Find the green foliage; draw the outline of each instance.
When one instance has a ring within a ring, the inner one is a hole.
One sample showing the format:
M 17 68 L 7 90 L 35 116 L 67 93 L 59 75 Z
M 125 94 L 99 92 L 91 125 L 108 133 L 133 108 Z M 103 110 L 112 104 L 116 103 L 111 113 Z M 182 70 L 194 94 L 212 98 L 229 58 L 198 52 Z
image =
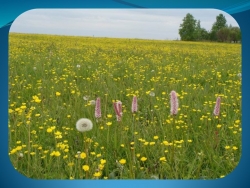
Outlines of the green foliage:
M 186 41 L 206 41 L 206 40 L 222 42 L 229 42 L 234 41 L 232 42 L 237 42 L 241 40 L 241 33 L 239 27 L 231 27 L 233 26 L 228 27 L 226 23 L 228 22 L 223 14 L 219 14 L 216 18 L 216 20 L 213 25 L 210 32 L 203 28 L 201 26 L 200 20 L 195 20 L 193 16 L 189 13 L 184 17 L 182 25 L 180 23 L 179 33 L 181 40 Z
M 194 41 L 196 38 L 196 33 L 195 35 L 196 29 L 196 21 L 193 16 L 192 14 L 188 13 L 186 16 L 185 18 L 184 16 L 183 23 L 180 25 L 179 34 L 181 38 L 181 40 L 186 41 Z
M 211 30 L 215 32 L 217 32 L 221 29 L 227 27 L 226 23 L 227 23 L 225 16 L 223 14 L 219 14 L 216 18 L 216 20 L 214 24 L 213 25 Z

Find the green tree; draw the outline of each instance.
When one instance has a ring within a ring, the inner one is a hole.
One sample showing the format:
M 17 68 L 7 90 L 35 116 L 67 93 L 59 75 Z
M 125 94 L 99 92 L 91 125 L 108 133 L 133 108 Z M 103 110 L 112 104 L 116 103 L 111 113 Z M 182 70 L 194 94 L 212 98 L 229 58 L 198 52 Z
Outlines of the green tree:
M 197 41 L 203 40 L 201 38 L 201 29 L 200 20 L 198 20 L 196 26 L 196 36 L 195 36 Z
M 205 28 L 201 28 L 200 32 L 200 36 L 201 40 L 209 40 L 209 33 Z
M 183 22 L 181 25 L 180 23 L 179 34 L 181 38 L 181 40 L 188 41 L 194 41 L 196 38 L 196 21 L 193 16 L 193 15 L 189 13 L 185 16 L 187 17 L 184 17 Z
M 229 27 L 229 37 L 230 41 L 237 42 L 237 41 L 241 41 L 241 32 L 239 27 Z
M 214 24 L 213 23 L 210 35 L 210 39 L 213 40 L 218 40 L 217 36 L 217 32 L 221 29 L 227 27 L 227 21 L 224 15 L 223 14 L 219 14 L 216 18 L 216 20 Z
M 218 31 L 217 30 L 216 37 L 217 35 L 217 40 L 220 42 L 225 42 L 231 39 L 229 39 L 230 32 L 229 28 L 225 27 L 224 27 L 222 28 Z

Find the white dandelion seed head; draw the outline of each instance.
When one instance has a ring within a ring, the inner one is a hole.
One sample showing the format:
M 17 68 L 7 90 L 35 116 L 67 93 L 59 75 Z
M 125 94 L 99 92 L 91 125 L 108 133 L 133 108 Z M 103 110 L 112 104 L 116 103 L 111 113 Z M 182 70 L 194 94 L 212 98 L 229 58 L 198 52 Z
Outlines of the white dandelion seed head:
M 19 153 L 19 157 L 23 158 L 22 157 L 24 156 L 23 153 Z
M 89 101 L 90 105 L 95 105 L 96 103 L 96 101 L 95 100 L 91 100 Z
M 89 100 L 90 96 L 86 95 L 87 96 L 83 96 L 83 98 L 85 101 Z
M 240 78 L 243 76 L 241 75 L 243 74 L 239 73 L 236 75 Z
M 155 95 L 155 93 L 151 91 L 150 91 L 149 95 L 152 97 L 156 96 Z
M 80 68 L 82 66 L 78 64 L 78 65 L 75 66 L 78 68 Z
M 34 67 L 33 66 L 33 70 L 36 70 L 38 68 Z
M 93 125 L 92 121 L 86 118 L 83 118 L 79 119 L 76 123 L 76 129 L 80 132 L 90 131 L 93 127 Z

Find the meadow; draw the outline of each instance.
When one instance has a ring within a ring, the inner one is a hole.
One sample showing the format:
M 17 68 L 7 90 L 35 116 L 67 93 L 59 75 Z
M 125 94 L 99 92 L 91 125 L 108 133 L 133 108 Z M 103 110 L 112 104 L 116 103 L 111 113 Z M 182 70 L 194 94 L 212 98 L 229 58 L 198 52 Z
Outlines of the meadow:
M 241 71 L 241 44 L 145 40 L 42 35 L 9 33 L 9 97 L 8 122 L 9 154 L 10 160 L 16 170 L 25 176 L 36 179 L 211 179 L 222 178 L 231 173 L 238 165 L 241 155 L 241 118 L 242 114 Z M 81 118 L 87 118 L 92 121 L 93 127 L 90 131 L 80 132 L 76 129 L 76 122 Z M 177 115 L 170 115 L 170 91 L 176 91 L 179 103 Z M 122 116 L 119 122 L 113 104 L 120 100 L 122 104 Z M 216 117 L 213 113 L 217 97 L 221 98 L 220 114 Z M 96 117 L 95 112 L 96 98 L 100 99 L 101 117 Z M 137 99 L 138 109 L 132 113 L 131 106 L 134 95 Z

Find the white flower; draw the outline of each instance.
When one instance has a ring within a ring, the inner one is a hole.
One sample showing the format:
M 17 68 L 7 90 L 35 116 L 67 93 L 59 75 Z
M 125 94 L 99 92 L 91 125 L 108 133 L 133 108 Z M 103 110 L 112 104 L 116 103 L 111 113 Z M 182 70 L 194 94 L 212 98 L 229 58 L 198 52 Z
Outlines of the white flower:
M 93 125 L 92 121 L 86 118 L 83 118 L 79 119 L 76 123 L 76 129 L 80 132 L 90 131 L 93 127 Z
M 241 75 L 243 74 L 239 73 L 236 75 L 240 78 L 243 76 Z
M 90 97 L 91 96 L 83 96 L 83 99 L 87 101 Z
M 96 103 L 96 101 L 94 100 L 90 100 L 89 103 L 91 105 L 95 105 Z
M 78 65 L 75 66 L 78 68 L 82 67 L 78 64 Z
M 34 67 L 33 66 L 33 70 L 36 70 L 38 68 Z
M 150 91 L 149 95 L 152 97 L 156 96 L 155 95 L 155 93 L 151 91 Z

